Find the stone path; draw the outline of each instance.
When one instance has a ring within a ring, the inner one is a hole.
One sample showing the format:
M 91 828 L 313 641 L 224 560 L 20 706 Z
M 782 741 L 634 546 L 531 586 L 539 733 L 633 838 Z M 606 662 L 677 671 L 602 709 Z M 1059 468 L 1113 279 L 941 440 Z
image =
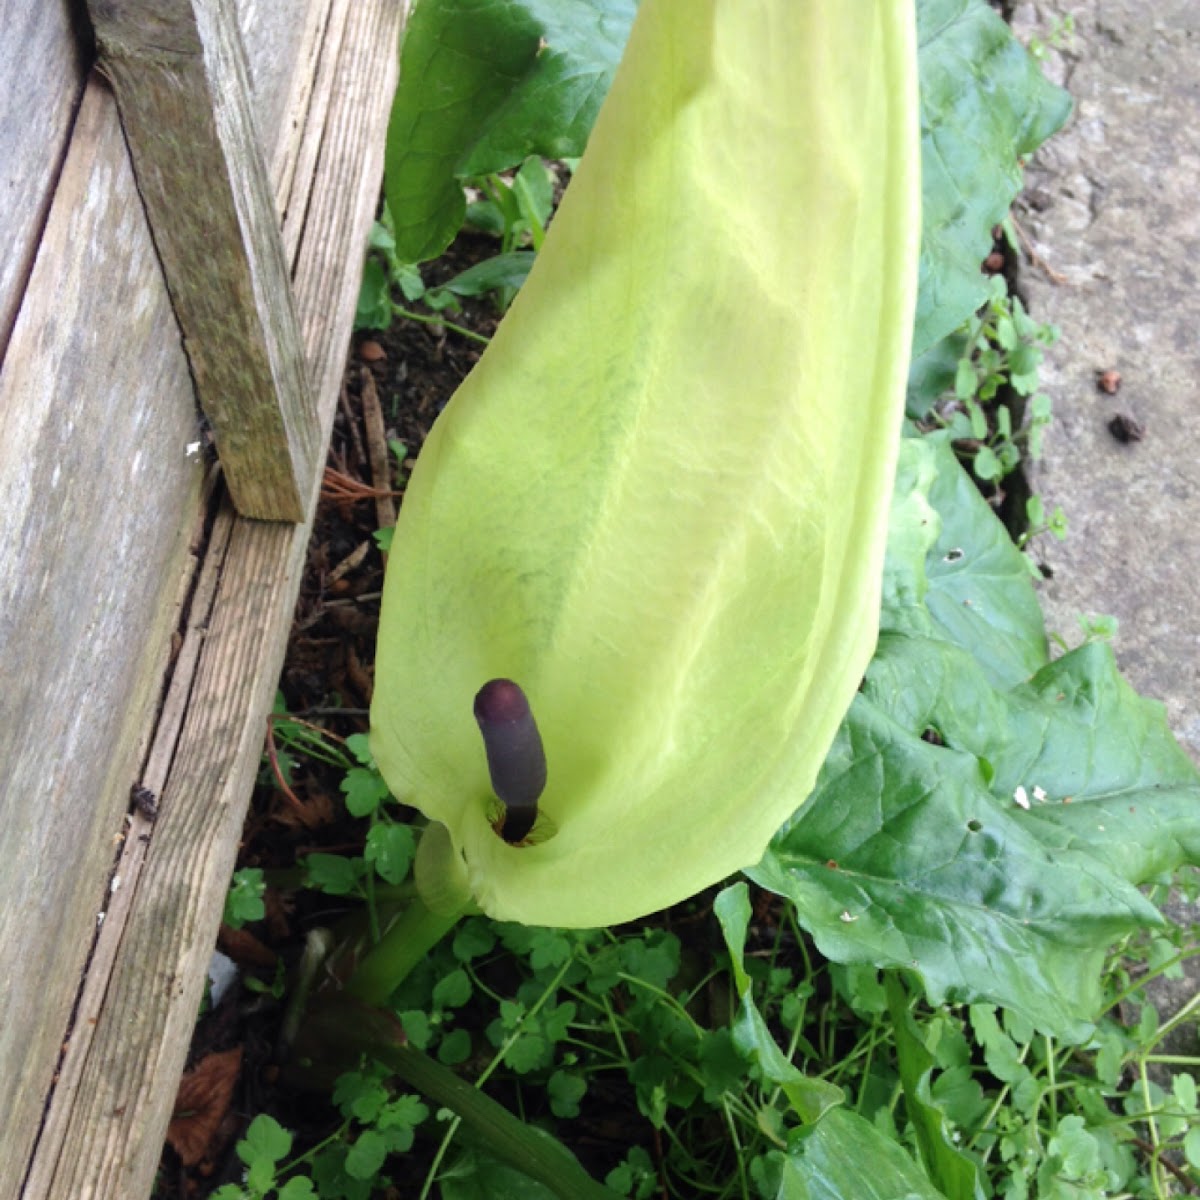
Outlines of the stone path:
M 1139 691 L 1165 701 L 1174 732 L 1200 762 L 1200 128 L 1200 1 L 1192 0 L 1039 0 L 1016 5 L 1013 24 L 1024 41 L 1035 35 L 1045 40 L 1070 17 L 1074 27 L 1046 57 L 1047 74 L 1070 89 L 1077 106 L 1068 126 L 1037 154 L 1017 218 L 1049 270 L 1023 263 L 1020 283 L 1037 318 L 1060 325 L 1063 340 L 1048 354 L 1044 385 L 1056 404 L 1045 459 L 1034 472 L 1034 489 L 1067 513 L 1070 529 L 1066 542 L 1040 545 L 1054 575 L 1042 590 L 1049 626 L 1077 643 L 1077 613 L 1108 613 L 1120 619 L 1115 649 L 1123 671 Z M 1144 426 L 1144 439 L 1121 443 L 1108 428 L 1117 413 Z M 1096 378 L 1103 371 L 1120 372 L 1120 390 L 1113 396 L 1100 391 Z

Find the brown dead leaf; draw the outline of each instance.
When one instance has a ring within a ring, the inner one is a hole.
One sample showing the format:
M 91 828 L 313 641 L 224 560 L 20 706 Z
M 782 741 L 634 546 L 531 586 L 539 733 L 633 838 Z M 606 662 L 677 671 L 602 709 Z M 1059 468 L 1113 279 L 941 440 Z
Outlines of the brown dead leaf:
M 279 957 L 274 952 L 247 929 L 236 929 L 222 924 L 218 936 L 218 947 L 238 965 L 242 967 L 256 967 L 273 968 Z
M 209 1054 L 181 1078 L 173 1115 L 168 1127 L 167 1140 L 186 1166 L 195 1166 L 209 1154 L 220 1125 L 229 1111 L 242 1060 L 242 1048 Z

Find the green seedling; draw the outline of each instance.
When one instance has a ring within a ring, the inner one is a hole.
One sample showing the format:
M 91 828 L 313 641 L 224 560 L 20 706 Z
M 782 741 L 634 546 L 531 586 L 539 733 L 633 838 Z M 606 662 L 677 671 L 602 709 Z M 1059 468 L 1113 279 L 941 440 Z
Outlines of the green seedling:
M 1028 44 L 1029 53 L 1039 61 L 1046 59 L 1052 49 L 1057 50 L 1069 49 L 1073 46 L 1075 33 L 1075 18 L 1072 13 L 1055 18 L 1045 36 L 1035 36 L 1030 38 Z
M 233 929 L 240 929 L 246 924 L 261 920 L 265 915 L 264 897 L 266 885 L 262 868 L 244 868 L 235 872 L 226 898 L 222 922 Z
M 1036 391 L 1045 348 L 1055 343 L 1060 335 L 1056 327 L 1031 320 L 1018 298 L 1009 294 L 1003 276 L 994 276 L 987 305 L 969 322 L 964 335 L 964 349 L 954 377 L 954 394 L 958 405 L 942 420 L 969 459 L 976 477 L 986 483 L 999 483 L 1026 459 L 1040 459 L 1043 433 L 1053 417 L 1049 397 Z M 1027 420 L 1022 428 L 1014 428 L 1012 410 L 1003 395 L 1008 388 L 1019 397 L 1027 398 Z

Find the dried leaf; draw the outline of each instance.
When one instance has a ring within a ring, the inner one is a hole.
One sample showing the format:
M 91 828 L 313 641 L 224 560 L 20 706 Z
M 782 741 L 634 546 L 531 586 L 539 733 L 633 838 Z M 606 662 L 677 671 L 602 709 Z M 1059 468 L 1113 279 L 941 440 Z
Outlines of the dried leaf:
M 177 1095 L 174 1113 L 168 1127 L 167 1141 L 179 1156 L 185 1166 L 194 1166 L 208 1155 L 220 1126 L 230 1108 L 233 1091 L 240 1073 L 243 1051 L 238 1048 L 208 1055 L 182 1077 Z
M 246 929 L 235 929 L 223 924 L 218 934 L 218 947 L 239 966 L 273 968 L 278 958 L 277 954 Z

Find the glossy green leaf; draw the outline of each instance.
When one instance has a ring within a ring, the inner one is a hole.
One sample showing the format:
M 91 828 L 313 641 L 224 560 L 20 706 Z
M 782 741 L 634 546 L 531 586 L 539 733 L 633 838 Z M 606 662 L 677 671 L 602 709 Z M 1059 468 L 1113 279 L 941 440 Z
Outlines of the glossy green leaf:
M 883 627 L 877 651 L 810 801 L 779 835 L 751 878 L 792 898 L 823 953 L 837 961 L 912 968 L 932 999 L 996 1001 L 1063 1037 L 1083 1037 L 1100 1004 L 1098 973 L 1106 947 L 1127 930 L 1162 919 L 1135 886 L 1188 861 L 1200 862 L 1200 784 L 1194 767 L 1167 731 L 1162 706 L 1140 698 L 1120 679 L 1108 647 L 1091 644 L 1048 664 L 1036 598 L 1019 556 L 949 450 L 924 441 L 906 443 L 901 460 L 885 577 Z
M 1022 555 L 941 436 L 906 440 L 902 444 L 891 518 L 883 586 L 882 632 L 941 638 L 970 652 L 993 685 L 1004 687 L 1023 682 L 1048 662 L 1048 648 L 1042 613 Z
M 994 799 L 978 759 L 927 743 L 880 714 L 866 699 L 857 700 L 830 756 L 817 791 L 750 876 L 758 883 L 791 898 L 823 954 L 837 961 L 912 968 L 920 974 L 932 1002 L 986 997 L 1026 1014 L 1045 1029 L 1066 1036 L 1083 1037 L 1100 1001 L 1098 973 L 1106 946 L 1140 922 L 1154 921 L 1157 912 L 1138 892 L 1084 854 L 1051 853 L 1013 814 L 1017 806 Z
M 907 994 L 897 974 L 889 971 L 885 976 L 885 986 L 896 1046 L 896 1057 L 907 1110 L 927 1172 L 949 1200 L 984 1200 L 978 1163 L 954 1144 L 951 1123 L 932 1097 L 930 1082 L 936 1061 L 922 1040 L 907 1005 Z
M 582 153 L 625 46 L 637 8 L 637 0 L 516 0 L 540 29 L 540 50 L 519 82 L 493 114 L 461 166 L 461 175 L 478 175 L 511 167 L 531 153 L 550 158 L 576 157 Z
M 815 1126 L 801 1130 L 790 1143 L 777 1200 L 945 1200 L 918 1165 L 899 1144 L 858 1115 L 841 1107 L 828 1112 Z
M 582 162 L 527 283 L 481 361 L 438 420 L 412 475 L 389 560 L 377 664 L 371 748 L 394 793 L 448 827 L 477 901 L 490 915 L 537 924 L 595 926 L 630 919 L 672 903 L 756 860 L 778 824 L 805 799 L 876 639 L 881 566 L 907 363 L 919 221 L 913 12 L 910 5 L 647 0 Z M 509 846 L 493 831 L 491 786 L 471 704 L 478 688 L 496 676 L 520 682 L 538 719 L 550 769 L 534 845 Z
M 636 6 L 633 0 L 419 0 L 410 17 L 401 53 L 401 75 L 389 124 L 385 162 L 385 192 L 395 231 L 396 250 L 402 260 L 416 263 L 440 254 L 461 226 L 466 207 L 461 178 L 513 167 L 531 153 L 555 157 L 580 155 L 621 53 Z
M 843 1102 L 844 1094 L 840 1088 L 824 1080 L 807 1076 L 790 1061 L 780 1049 L 755 1003 L 743 961 L 746 932 L 751 911 L 746 883 L 739 882 L 723 890 L 716 899 L 714 906 L 730 954 L 736 988 L 739 996 L 739 1009 L 733 1024 L 733 1042 L 748 1059 L 756 1063 L 764 1078 L 781 1088 L 794 1112 L 807 1124 L 817 1121 L 829 1109 Z
M 965 321 L 986 300 L 988 280 L 979 267 L 991 247 L 993 227 L 1003 219 L 1022 184 L 1021 160 L 1064 123 L 1070 111 L 1070 96 L 1044 79 L 1037 63 L 1014 38 L 1009 27 L 985 0 L 923 0 L 918 6 L 920 67 L 924 225 L 919 298 L 913 341 L 913 356 L 919 356 Z

